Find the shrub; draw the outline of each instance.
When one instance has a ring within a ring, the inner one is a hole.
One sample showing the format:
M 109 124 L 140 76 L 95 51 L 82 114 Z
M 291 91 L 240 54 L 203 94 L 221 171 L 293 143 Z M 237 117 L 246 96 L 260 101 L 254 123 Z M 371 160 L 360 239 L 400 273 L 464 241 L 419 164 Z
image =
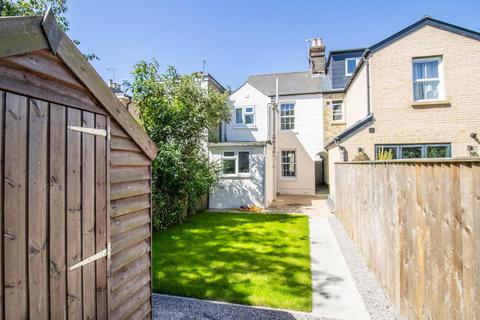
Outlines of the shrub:
M 180 75 L 173 67 L 169 67 L 166 73 L 160 74 L 158 63 L 154 60 L 150 62 L 142 61 L 136 65 L 132 74 L 134 78 L 130 88 L 138 107 L 140 123 L 158 147 L 158 156 L 152 163 L 153 205 L 153 225 L 157 230 L 182 221 L 190 210 L 197 207 L 198 203 L 217 179 L 219 170 L 218 165 L 209 162 L 206 146 L 208 133 L 218 126 L 220 120 L 228 120 L 230 112 L 226 102 L 229 93 L 219 93 L 215 91 L 202 89 L 200 85 L 202 78 L 200 74 Z

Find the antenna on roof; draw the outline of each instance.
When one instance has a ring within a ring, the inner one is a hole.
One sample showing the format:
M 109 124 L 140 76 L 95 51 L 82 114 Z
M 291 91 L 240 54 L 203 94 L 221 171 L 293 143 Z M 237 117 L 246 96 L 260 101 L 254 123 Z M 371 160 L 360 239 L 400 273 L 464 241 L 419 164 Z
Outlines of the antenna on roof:
M 107 66 L 107 70 L 112 72 L 112 81 L 115 82 L 115 73 L 116 69 L 112 67 Z

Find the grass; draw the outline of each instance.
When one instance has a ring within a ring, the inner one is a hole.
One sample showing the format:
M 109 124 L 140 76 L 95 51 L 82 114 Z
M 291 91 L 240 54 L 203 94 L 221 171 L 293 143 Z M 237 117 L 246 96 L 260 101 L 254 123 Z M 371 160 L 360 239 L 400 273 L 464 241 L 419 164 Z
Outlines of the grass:
M 153 286 L 155 292 L 204 299 L 217 300 L 243 304 L 306 311 L 311 311 L 311 281 L 308 218 L 300 215 L 229 213 L 202 213 L 192 217 L 187 222 L 153 234 Z

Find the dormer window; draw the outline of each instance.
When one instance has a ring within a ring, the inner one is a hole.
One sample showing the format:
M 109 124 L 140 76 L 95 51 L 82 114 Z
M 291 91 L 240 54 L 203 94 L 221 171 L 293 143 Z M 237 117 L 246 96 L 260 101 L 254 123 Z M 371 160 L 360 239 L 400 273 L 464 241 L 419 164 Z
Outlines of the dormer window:
M 345 59 L 345 72 L 346 76 L 351 76 L 355 70 L 359 60 L 359 58 L 349 58 Z

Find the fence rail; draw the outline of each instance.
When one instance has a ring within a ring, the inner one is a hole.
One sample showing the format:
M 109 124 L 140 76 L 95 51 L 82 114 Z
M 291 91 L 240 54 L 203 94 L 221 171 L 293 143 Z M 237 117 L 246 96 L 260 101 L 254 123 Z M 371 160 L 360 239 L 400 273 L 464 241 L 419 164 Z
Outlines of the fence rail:
M 359 247 L 369 266 L 376 275 L 392 302 L 408 319 L 480 319 L 480 160 L 465 159 L 452 161 L 428 161 L 341 163 L 336 164 L 336 212 L 349 234 Z

